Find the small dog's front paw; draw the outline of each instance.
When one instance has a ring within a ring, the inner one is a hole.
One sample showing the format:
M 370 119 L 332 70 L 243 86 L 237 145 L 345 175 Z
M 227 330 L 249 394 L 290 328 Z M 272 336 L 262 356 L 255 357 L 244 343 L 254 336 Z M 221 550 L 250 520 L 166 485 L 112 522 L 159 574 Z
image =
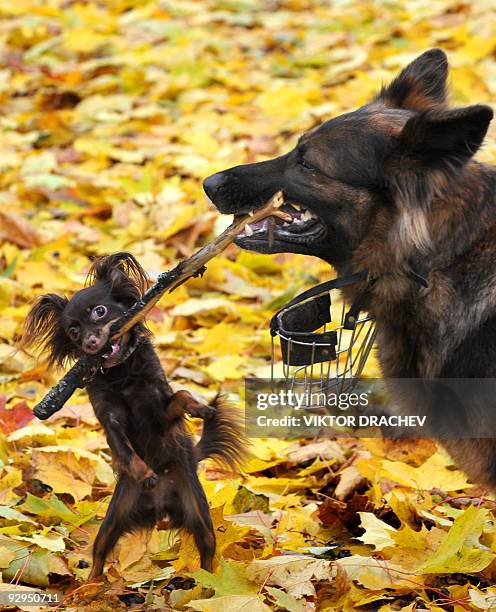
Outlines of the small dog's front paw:
M 129 465 L 128 472 L 132 478 L 143 486 L 143 488 L 148 489 L 155 487 L 158 481 L 158 477 L 154 471 L 137 455 L 135 454 L 132 458 Z
M 199 405 L 192 408 L 188 411 L 191 416 L 195 418 L 200 418 L 204 420 L 209 420 L 214 416 L 216 412 L 216 407 L 212 406 L 206 404 L 204 405 Z
M 142 481 L 142 487 L 147 490 L 153 489 L 157 484 L 158 482 L 158 477 L 154 472 L 150 470 L 143 478 Z

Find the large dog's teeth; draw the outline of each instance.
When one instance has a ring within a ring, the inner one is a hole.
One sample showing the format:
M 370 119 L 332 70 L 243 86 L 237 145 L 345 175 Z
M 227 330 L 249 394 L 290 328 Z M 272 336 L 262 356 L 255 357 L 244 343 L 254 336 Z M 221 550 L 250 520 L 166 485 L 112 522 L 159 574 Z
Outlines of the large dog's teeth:
M 253 231 L 249 224 L 246 224 L 244 227 L 244 234 L 247 236 L 252 236 L 254 232 Z
M 308 221 L 315 217 L 314 216 L 307 208 L 301 217 L 301 221 Z

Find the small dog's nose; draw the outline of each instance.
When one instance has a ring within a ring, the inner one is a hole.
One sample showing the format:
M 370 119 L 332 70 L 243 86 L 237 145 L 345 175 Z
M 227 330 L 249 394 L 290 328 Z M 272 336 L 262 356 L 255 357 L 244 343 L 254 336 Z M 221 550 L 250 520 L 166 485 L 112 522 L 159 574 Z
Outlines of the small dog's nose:
M 213 202 L 218 191 L 225 181 L 225 174 L 222 172 L 218 172 L 206 178 L 203 183 L 203 187 L 205 192 Z
M 100 340 L 96 335 L 92 334 L 86 338 L 86 339 L 84 343 L 84 348 L 88 349 L 89 350 L 93 350 L 98 349 L 100 344 Z

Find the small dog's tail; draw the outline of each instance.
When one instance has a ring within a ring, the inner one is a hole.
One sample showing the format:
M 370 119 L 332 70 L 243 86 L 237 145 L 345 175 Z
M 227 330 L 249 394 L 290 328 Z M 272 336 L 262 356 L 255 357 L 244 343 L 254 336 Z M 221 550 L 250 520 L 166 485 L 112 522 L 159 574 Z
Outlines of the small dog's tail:
M 244 433 L 243 420 L 239 413 L 225 398 L 218 394 L 211 405 L 215 410 L 212 416 L 204 421 L 202 435 L 196 447 L 199 459 L 211 458 L 224 465 L 233 471 L 237 471 L 248 454 L 248 442 Z

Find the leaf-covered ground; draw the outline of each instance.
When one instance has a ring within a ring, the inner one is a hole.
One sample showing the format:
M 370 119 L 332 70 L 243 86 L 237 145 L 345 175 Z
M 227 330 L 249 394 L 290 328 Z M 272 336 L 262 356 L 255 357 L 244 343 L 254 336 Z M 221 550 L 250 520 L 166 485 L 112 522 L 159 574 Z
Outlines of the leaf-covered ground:
M 496 12 L 494 2 L 449 0 L 320 1 L 302 0 L 110 0 L 1 0 L 0 9 L 0 359 L 2 390 L 0 400 L 0 570 L 3 582 L 64 591 L 70 609 L 104 611 L 133 606 L 137 609 L 250 610 L 483 610 L 496 609 L 496 534 L 493 497 L 471 485 L 432 442 L 253 440 L 253 455 L 242 476 L 233 478 L 209 464 L 201 472 L 216 529 L 219 555 L 215 576 L 200 570 L 191 537 L 155 529 L 148 540 L 136 534 L 120 541 L 104 583 L 84 586 L 93 539 L 114 487 L 108 448 L 83 391 L 45 424 L 33 419 L 30 408 L 57 378 L 43 363 L 13 349 L 32 298 L 46 291 L 70 294 L 82 286 L 90 255 L 130 249 L 153 277 L 210 238 L 226 224 L 204 198 L 200 179 L 221 168 L 268 157 L 290 148 L 298 134 L 321 120 L 365 102 L 398 69 L 429 46 L 441 46 L 449 52 L 454 103 L 490 102 L 496 94 Z M 164 366 L 172 381 L 212 397 L 221 384 L 239 403 L 244 376 L 267 374 L 271 339 L 266 326 L 276 307 L 309 284 L 331 277 L 332 271 L 317 261 L 294 256 L 269 257 L 240 252 L 234 246 L 209 266 L 204 278 L 190 281 L 155 308 L 149 321 Z M 491 138 L 481 156 L 488 160 L 496 157 Z

